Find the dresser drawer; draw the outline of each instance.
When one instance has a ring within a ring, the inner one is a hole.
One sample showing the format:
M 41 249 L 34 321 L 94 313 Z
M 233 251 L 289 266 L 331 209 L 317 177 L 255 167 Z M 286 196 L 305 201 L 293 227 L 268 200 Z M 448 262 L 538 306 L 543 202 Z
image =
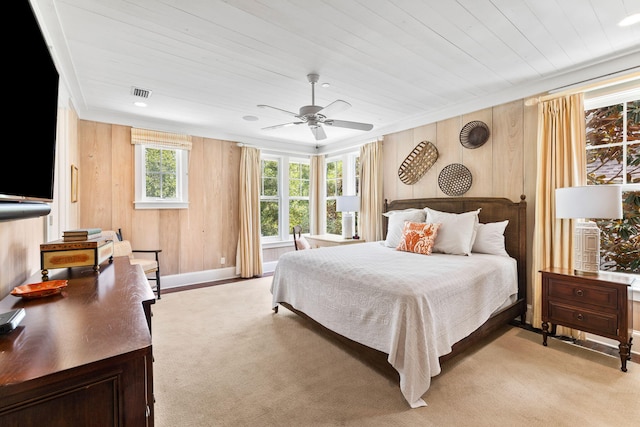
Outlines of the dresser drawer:
M 549 278 L 548 283 L 547 298 L 562 299 L 569 301 L 573 304 L 588 304 L 613 310 L 618 310 L 618 296 L 618 288 L 613 287 L 584 285 L 579 283 L 567 281 L 556 278 Z
M 577 307 L 563 304 L 556 301 L 548 301 L 548 316 L 550 322 L 564 325 L 584 331 L 602 335 L 610 335 L 614 337 L 618 335 L 618 315 L 614 313 L 595 312 Z

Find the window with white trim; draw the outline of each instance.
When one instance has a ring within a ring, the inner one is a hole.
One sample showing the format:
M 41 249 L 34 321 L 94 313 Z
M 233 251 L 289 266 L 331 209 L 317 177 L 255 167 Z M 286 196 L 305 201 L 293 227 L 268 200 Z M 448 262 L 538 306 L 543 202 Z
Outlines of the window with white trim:
M 296 225 L 301 225 L 304 233 L 309 233 L 309 207 L 310 159 L 264 154 L 261 157 L 261 179 L 260 198 L 261 228 L 262 242 L 267 243 L 290 241 L 292 227 Z
M 131 133 L 131 141 L 135 146 L 135 201 L 134 205 L 136 209 L 181 209 L 188 208 L 188 157 L 191 146 L 191 138 L 186 135 L 175 134 L 132 128 Z
M 585 93 L 586 147 L 587 181 L 588 185 L 622 185 L 623 219 L 617 220 L 594 219 L 601 231 L 601 270 L 640 274 L 640 89 L 636 89 L 589 98 Z
M 359 152 L 353 152 L 338 156 L 327 158 L 326 163 L 326 171 L 325 175 L 326 179 L 326 233 L 342 235 L 342 215 L 336 211 L 336 202 L 338 196 L 347 195 L 359 195 Z

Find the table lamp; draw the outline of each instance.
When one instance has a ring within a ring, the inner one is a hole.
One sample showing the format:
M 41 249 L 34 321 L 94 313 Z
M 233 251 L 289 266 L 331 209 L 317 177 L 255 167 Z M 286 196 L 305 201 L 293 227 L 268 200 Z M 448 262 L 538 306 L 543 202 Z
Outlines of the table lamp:
M 336 211 L 343 213 L 342 222 L 342 234 L 344 239 L 359 239 L 357 232 L 357 217 L 356 215 L 355 232 L 353 232 L 353 219 L 352 212 L 358 214 L 360 201 L 359 196 L 337 196 Z
M 591 185 L 587 186 L 561 188 L 555 189 L 556 213 L 556 218 L 567 218 L 580 219 L 575 223 L 574 234 L 574 268 L 576 273 L 590 275 L 597 274 L 600 269 L 600 231 L 596 223 L 587 219 L 622 219 L 622 194 L 620 185 Z

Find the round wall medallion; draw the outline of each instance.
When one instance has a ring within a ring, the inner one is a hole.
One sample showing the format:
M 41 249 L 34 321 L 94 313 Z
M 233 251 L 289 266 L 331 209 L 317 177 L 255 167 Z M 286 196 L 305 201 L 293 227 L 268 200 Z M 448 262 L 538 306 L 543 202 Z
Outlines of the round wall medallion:
M 455 163 L 443 168 L 438 177 L 438 183 L 441 190 L 448 196 L 459 196 L 464 194 L 470 189 L 472 182 L 472 177 L 471 173 L 464 165 Z
M 472 149 L 480 147 L 488 140 L 490 133 L 488 126 L 483 121 L 471 121 L 462 128 L 459 138 L 462 145 L 466 148 Z

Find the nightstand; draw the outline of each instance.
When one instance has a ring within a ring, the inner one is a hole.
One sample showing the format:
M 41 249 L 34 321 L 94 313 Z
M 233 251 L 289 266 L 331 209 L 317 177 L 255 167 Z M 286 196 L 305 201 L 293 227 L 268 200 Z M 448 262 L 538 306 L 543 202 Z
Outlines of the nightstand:
M 630 352 L 632 344 L 632 328 L 633 302 L 631 296 L 631 285 L 635 279 L 630 277 L 602 272 L 595 275 L 586 275 L 576 274 L 572 270 L 551 268 L 542 271 L 542 323 L 543 345 L 547 346 L 547 337 L 549 333 L 549 324 L 552 324 L 551 334 L 555 336 L 557 324 L 619 341 L 619 349 L 622 371 L 627 372 L 626 364 L 630 357 Z
M 362 239 L 344 239 L 341 235 L 327 234 L 321 235 L 311 235 L 306 237 L 307 241 L 308 241 L 312 248 L 326 247 L 335 246 L 347 245 L 352 244 L 363 243 L 366 241 Z

